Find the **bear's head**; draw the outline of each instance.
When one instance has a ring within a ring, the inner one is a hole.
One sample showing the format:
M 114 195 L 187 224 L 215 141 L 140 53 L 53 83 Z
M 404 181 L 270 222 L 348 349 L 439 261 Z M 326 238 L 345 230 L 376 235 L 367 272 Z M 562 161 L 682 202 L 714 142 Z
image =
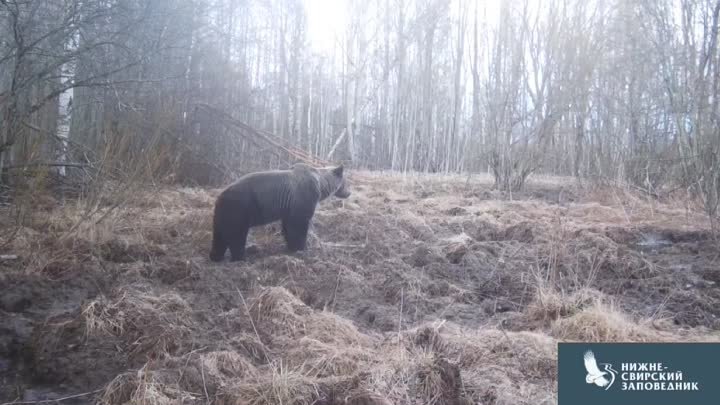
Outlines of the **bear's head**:
M 331 191 L 329 194 L 337 197 L 343 199 L 348 198 L 351 194 L 346 179 L 344 175 L 344 168 L 342 164 L 341 165 L 333 168 L 329 168 L 328 173 L 325 177 L 328 183 L 328 185 Z
M 347 198 L 352 194 L 349 189 L 348 184 L 344 175 L 344 168 L 342 164 L 333 170 L 333 174 L 340 180 L 339 185 L 336 192 L 335 191 L 335 196 L 342 199 Z

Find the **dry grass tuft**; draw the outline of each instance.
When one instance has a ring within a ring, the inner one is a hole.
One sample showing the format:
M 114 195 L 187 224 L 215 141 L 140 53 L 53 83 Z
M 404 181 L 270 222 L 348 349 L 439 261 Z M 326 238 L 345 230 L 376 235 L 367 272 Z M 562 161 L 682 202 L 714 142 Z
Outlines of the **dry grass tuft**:
M 544 399 L 553 398 L 555 390 L 554 381 L 556 374 L 557 342 L 545 334 L 530 332 L 506 332 L 494 329 L 482 329 L 474 331 L 460 331 L 450 328 L 442 333 L 447 345 L 447 355 L 449 359 L 455 359 L 463 371 L 462 376 L 465 396 L 475 403 L 532 404 L 544 403 Z
M 539 321 L 544 323 L 573 315 L 596 302 L 602 300 L 603 294 L 596 290 L 585 288 L 579 290 L 571 293 L 561 292 L 556 289 L 547 287 L 538 287 L 534 299 L 525 309 L 525 313 L 529 321 Z
M 244 357 L 233 351 L 223 350 L 201 355 L 201 366 L 205 373 L 211 377 L 219 380 L 227 378 L 245 378 L 257 376 L 257 371 L 253 365 Z
M 145 404 L 170 405 L 184 402 L 186 400 L 191 400 L 199 398 L 187 392 L 177 389 L 166 381 L 160 379 L 158 374 L 147 372 L 142 370 L 138 372 L 138 377 L 135 388 L 132 393 L 129 402 L 132 404 Z
M 612 342 L 623 341 L 640 342 L 663 341 L 673 340 L 671 336 L 651 328 L 648 323 L 637 323 L 631 320 L 623 313 L 610 304 L 600 302 L 596 303 L 569 317 L 555 321 L 551 327 L 551 335 L 561 340 Z
M 156 374 L 162 374 L 166 380 L 174 384 L 177 390 L 195 393 L 203 393 L 203 395 L 214 396 L 224 387 L 236 380 L 249 379 L 257 377 L 259 373 L 255 366 L 239 353 L 228 350 L 220 350 L 207 353 L 192 353 L 179 357 L 169 358 L 154 367 Z
M 435 358 L 432 362 L 428 363 L 422 364 L 418 370 L 419 390 L 424 404 L 435 405 L 444 405 L 457 404 L 463 394 L 463 387 L 459 367 L 443 358 Z
M 368 347 L 372 345 L 372 338 L 360 332 L 351 321 L 331 312 L 325 311 L 319 311 L 312 314 L 307 321 L 306 326 L 306 333 L 308 337 L 316 339 L 323 342 L 343 347 L 361 346 Z
M 519 380 L 524 379 L 552 379 L 556 369 L 555 361 L 556 357 L 556 342 L 544 334 L 531 332 L 505 332 L 493 329 L 485 329 L 474 332 L 469 335 L 449 336 L 448 341 L 454 350 L 453 355 L 461 365 L 469 368 L 482 367 L 489 364 L 500 370 L 504 370 Z M 523 368 L 517 368 L 517 364 L 522 364 Z
M 249 311 L 254 322 L 258 329 L 264 333 L 270 333 L 273 338 L 277 338 L 285 336 L 295 338 L 306 336 L 324 343 L 340 345 L 360 345 L 367 346 L 371 345 L 371 339 L 359 332 L 352 322 L 330 312 L 325 311 L 317 312 L 308 307 L 298 298 L 283 287 L 268 287 L 251 300 Z
M 256 334 L 242 333 L 231 339 L 229 343 L 247 358 L 252 360 L 256 364 L 264 364 L 268 362 L 270 358 L 267 348 Z
M 113 380 L 108 383 L 98 401 L 102 405 L 114 405 L 125 404 L 129 402 L 133 396 L 138 386 L 138 372 L 128 372 L 117 375 Z
M 303 337 L 299 340 L 293 340 L 287 344 L 288 348 L 285 359 L 291 368 L 300 370 L 305 375 L 316 377 L 347 376 L 367 368 L 372 364 L 378 361 L 377 355 L 368 349 L 355 345 L 348 346 L 343 344 L 337 345 L 330 344 L 308 337 Z
M 120 374 L 107 385 L 98 401 L 102 405 L 149 404 L 170 405 L 197 401 L 201 398 L 201 394 L 186 391 L 178 387 L 176 373 L 150 370 L 148 363 L 140 369 L 134 372 Z
M 413 345 L 423 350 L 443 354 L 448 353 L 448 345 L 446 340 L 440 332 L 440 326 L 432 325 L 423 325 L 410 332 L 410 338 Z
M 230 351 L 217 351 L 203 354 L 193 353 L 180 357 L 169 357 L 161 361 L 148 363 L 135 372 L 120 374 L 105 387 L 99 402 L 104 405 L 141 404 L 174 404 L 189 401 L 207 400 L 218 395 L 221 390 L 237 381 L 256 378 L 258 374 L 256 369 L 237 353 Z
M 385 343 L 380 351 L 381 361 L 372 366 L 367 384 L 368 389 L 393 403 L 454 404 L 465 404 L 467 393 L 460 370 L 461 364 L 457 362 L 458 354 L 445 345 L 431 347 L 426 345 L 428 333 L 438 333 L 438 326 L 426 326 L 410 331 L 406 337 L 401 338 L 400 342 L 394 339 Z M 443 332 L 430 339 L 436 341 L 448 338 Z M 470 348 L 464 343 L 470 343 L 464 341 L 458 351 Z
M 367 383 L 368 389 L 385 397 L 393 403 L 413 403 L 418 393 L 418 372 L 422 364 L 432 363 L 433 357 L 431 353 L 404 347 L 396 344 L 391 344 L 381 350 L 382 361 L 370 370 L 370 376 Z
M 218 396 L 218 405 L 233 405 L 237 404 L 250 405 L 277 405 L 281 404 L 312 405 L 320 396 L 317 381 L 295 370 L 290 370 L 280 364 L 277 368 L 273 368 L 270 372 L 258 378 L 250 380 L 236 381 L 222 389 Z
M 392 405 L 393 403 L 383 396 L 366 389 L 356 389 L 347 393 L 344 397 L 342 403 L 345 405 Z
M 176 292 L 157 292 L 150 288 L 128 286 L 118 289 L 109 299 L 102 296 L 84 305 L 81 312 L 85 322 L 85 337 L 110 336 L 121 338 L 126 348 L 132 355 L 143 354 L 160 354 L 177 352 L 184 344 L 191 332 L 192 323 L 191 318 L 192 310 L 188 303 Z
M 282 287 L 269 287 L 261 291 L 251 302 L 249 308 L 250 315 L 257 326 L 265 332 L 278 333 L 282 333 L 295 336 L 304 329 L 304 316 L 310 315 L 311 309 L 304 305 L 301 300 L 295 296 L 286 289 Z

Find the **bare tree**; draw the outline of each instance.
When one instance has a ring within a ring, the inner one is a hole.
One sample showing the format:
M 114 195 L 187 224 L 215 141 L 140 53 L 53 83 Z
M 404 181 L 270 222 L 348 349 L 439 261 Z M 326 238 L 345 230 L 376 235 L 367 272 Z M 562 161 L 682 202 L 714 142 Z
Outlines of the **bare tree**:
M 626 182 L 653 195 L 680 188 L 703 201 L 710 217 L 718 217 L 720 143 L 718 122 L 719 53 L 717 47 L 719 0 L 602 1 L 554 0 L 540 4 L 528 0 L 500 3 L 500 7 L 485 7 L 482 2 L 421 0 L 349 1 L 348 21 L 334 50 L 318 55 L 309 45 L 304 1 L 161 0 L 150 2 L 103 0 L 54 2 L 5 0 L 0 2 L 0 166 L 7 168 L 25 164 L 51 164 L 62 172 L 62 162 L 96 165 L 113 160 L 112 173 L 132 172 L 142 159 L 177 181 L 208 184 L 224 180 L 232 172 L 288 164 L 287 150 L 338 160 L 348 159 L 357 167 L 428 171 L 491 171 L 499 189 L 517 191 L 534 172 L 573 175 L 580 180 Z M 227 120 L 211 115 L 203 105 L 225 112 Z M 239 120 L 248 126 L 241 130 L 231 120 Z

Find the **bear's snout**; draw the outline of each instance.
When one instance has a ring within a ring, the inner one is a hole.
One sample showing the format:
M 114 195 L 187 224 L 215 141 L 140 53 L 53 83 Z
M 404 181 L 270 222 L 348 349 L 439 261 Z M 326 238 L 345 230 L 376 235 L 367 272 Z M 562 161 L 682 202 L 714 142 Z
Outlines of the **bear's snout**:
M 349 197 L 351 194 L 352 193 L 348 190 L 344 188 L 338 190 L 335 194 L 336 197 L 344 199 Z

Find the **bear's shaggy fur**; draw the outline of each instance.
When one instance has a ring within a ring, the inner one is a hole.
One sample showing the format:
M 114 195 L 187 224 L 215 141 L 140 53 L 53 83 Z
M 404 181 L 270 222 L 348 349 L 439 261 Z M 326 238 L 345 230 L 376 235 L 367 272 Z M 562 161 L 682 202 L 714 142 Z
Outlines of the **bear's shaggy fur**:
M 317 205 L 321 201 L 332 195 L 341 198 L 347 198 L 350 194 L 346 184 L 342 165 L 337 167 L 316 169 L 304 164 L 295 164 L 291 170 L 277 170 L 251 173 L 242 177 L 223 191 L 216 200 L 214 211 L 213 228 L 213 238 L 210 259 L 217 262 L 223 260 L 226 250 L 230 249 L 232 262 L 244 259 L 249 228 L 268 224 L 277 221 L 282 221 L 282 232 L 289 250 L 293 252 L 305 249 L 309 226 Z

